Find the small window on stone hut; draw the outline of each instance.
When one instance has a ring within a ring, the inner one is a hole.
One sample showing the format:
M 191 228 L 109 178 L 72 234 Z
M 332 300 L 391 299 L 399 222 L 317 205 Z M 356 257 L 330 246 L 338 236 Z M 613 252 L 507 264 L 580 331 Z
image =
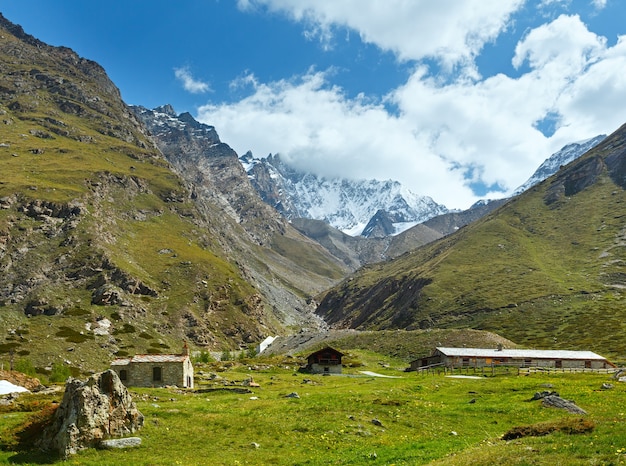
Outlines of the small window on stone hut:
M 119 376 L 120 380 L 124 382 L 125 381 L 127 381 L 128 377 L 127 371 L 126 369 L 122 369 L 121 371 L 120 369 Z
M 153 381 L 161 381 L 162 379 L 162 372 L 161 367 L 153 367 Z

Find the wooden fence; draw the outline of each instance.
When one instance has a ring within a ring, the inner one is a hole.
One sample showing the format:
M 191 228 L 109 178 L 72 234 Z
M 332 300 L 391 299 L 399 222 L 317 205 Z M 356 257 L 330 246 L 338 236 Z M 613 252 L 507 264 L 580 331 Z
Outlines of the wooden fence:
M 502 365 L 498 365 L 479 367 L 468 366 L 451 368 L 440 363 L 419 368 L 415 371 L 420 375 L 468 375 L 481 376 L 512 375 L 522 375 L 534 373 L 589 373 L 612 374 L 626 370 L 617 368 L 596 369 L 586 368 L 565 368 L 543 367 L 522 367 Z

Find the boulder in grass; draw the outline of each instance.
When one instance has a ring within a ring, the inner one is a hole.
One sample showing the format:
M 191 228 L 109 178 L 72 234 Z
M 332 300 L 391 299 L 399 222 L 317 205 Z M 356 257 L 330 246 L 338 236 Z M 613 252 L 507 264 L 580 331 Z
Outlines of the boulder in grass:
M 86 381 L 71 378 L 67 381 L 64 396 L 50 424 L 44 430 L 37 444 L 42 450 L 55 452 L 64 458 L 81 450 L 92 447 L 100 447 L 103 440 L 133 434 L 143 426 L 144 418 L 137 408 L 128 391 L 114 371 L 109 370 L 92 376 Z

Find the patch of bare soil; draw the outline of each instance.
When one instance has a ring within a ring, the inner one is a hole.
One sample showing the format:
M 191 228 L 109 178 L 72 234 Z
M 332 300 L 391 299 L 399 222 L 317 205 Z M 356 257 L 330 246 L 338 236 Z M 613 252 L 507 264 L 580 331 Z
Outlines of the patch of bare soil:
M 0 380 L 5 380 L 11 383 L 25 388 L 31 391 L 41 386 L 41 382 L 38 379 L 16 371 L 10 371 L 0 370 Z
M 531 436 L 543 436 L 555 432 L 561 432 L 567 434 L 584 434 L 592 432 L 595 427 L 595 423 L 591 420 L 580 418 L 568 418 L 559 421 L 540 423 L 532 425 L 514 427 L 502 436 L 502 440 L 511 440 Z

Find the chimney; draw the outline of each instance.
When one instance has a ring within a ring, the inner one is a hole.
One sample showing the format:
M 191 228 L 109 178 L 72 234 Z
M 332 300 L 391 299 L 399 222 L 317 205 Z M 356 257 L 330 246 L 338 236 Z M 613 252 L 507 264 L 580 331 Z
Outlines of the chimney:
M 183 346 L 183 350 L 182 354 L 188 356 L 190 356 L 190 351 L 186 341 L 185 340 Z
M 503 346 L 502 343 L 498 343 L 497 347 L 497 351 L 501 351 L 503 350 Z

